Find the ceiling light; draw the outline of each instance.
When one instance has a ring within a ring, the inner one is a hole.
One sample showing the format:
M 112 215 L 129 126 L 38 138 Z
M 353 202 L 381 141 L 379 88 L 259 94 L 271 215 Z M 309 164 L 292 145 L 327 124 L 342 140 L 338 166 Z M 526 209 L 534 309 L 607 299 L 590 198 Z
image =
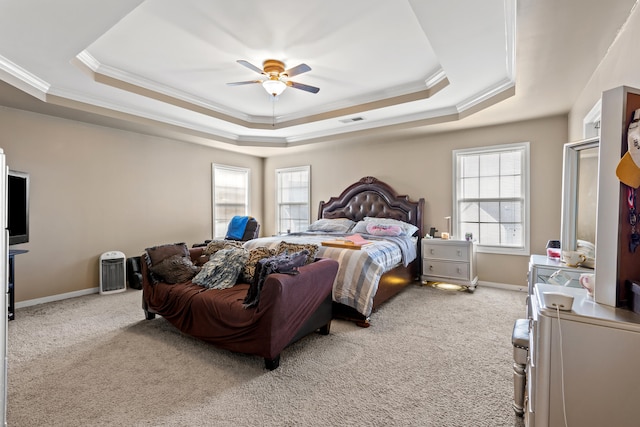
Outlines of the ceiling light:
M 262 85 L 267 92 L 274 97 L 278 96 L 286 89 L 287 85 L 282 81 L 275 79 L 270 79 L 263 82 Z

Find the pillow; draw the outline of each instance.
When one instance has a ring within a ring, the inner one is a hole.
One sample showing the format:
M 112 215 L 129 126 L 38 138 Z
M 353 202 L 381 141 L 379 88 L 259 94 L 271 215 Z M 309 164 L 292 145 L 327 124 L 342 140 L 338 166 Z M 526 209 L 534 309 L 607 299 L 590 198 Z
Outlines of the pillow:
M 404 232 L 400 226 L 396 225 L 379 224 L 374 222 L 366 222 L 366 233 L 377 236 L 399 236 Z
M 402 221 L 396 219 L 388 218 L 365 217 L 364 220 L 366 222 L 374 222 L 378 224 L 391 225 L 396 225 L 402 228 L 404 234 L 408 236 L 412 236 L 417 230 L 418 232 L 418 227 L 412 224 Z
M 297 268 L 307 264 L 309 253 L 306 249 L 302 251 L 290 254 L 286 252 L 270 257 L 259 260 L 256 266 L 256 270 L 254 280 L 251 284 L 243 301 L 243 308 L 253 308 L 259 303 L 260 293 L 267 276 L 273 273 L 298 274 Z
M 167 244 L 153 247 L 145 249 L 149 261 L 151 265 L 155 265 L 167 258 L 174 255 L 179 255 L 189 257 L 189 251 L 186 243 L 175 243 L 173 244 Z
M 342 233 L 347 233 L 355 224 L 355 222 L 347 218 L 329 219 L 324 218 L 316 221 L 310 225 L 307 231 L 337 232 Z
M 282 254 L 286 252 L 291 254 L 305 250 L 307 250 L 308 254 L 306 264 L 308 264 L 314 261 L 319 248 L 317 244 L 303 244 L 289 243 L 282 240 L 278 245 L 276 249 L 276 255 Z
M 171 284 L 187 282 L 193 278 L 200 270 L 200 268 L 195 266 L 189 257 L 186 257 L 179 254 L 175 254 L 165 259 L 150 268 L 151 272 L 158 276 L 163 282 Z
M 161 279 L 150 270 L 153 266 L 158 264 L 170 256 L 177 255 L 189 257 L 189 250 L 185 242 L 181 243 L 168 244 L 146 248 L 145 251 L 146 255 L 145 260 L 147 266 L 150 272 L 149 276 L 152 284 L 158 283 Z
M 249 256 L 249 251 L 243 248 L 234 248 L 232 247 L 219 250 L 212 255 L 210 261 L 204 264 L 198 273 L 191 282 L 210 289 L 224 289 L 229 288 L 235 285 L 242 269 L 244 266 Z
M 364 221 L 358 221 L 354 226 L 351 231 L 351 233 L 356 233 L 360 234 L 367 233 L 367 231 L 366 227 L 367 223 Z
M 241 275 L 242 281 L 243 281 L 249 284 L 253 283 L 257 263 L 262 259 L 270 257 L 276 255 L 275 250 L 264 247 L 257 247 L 249 250 L 249 256 L 243 268 Z
M 242 242 L 226 240 L 211 240 L 203 251 L 203 255 L 213 255 L 218 251 L 222 249 L 229 248 L 242 248 Z

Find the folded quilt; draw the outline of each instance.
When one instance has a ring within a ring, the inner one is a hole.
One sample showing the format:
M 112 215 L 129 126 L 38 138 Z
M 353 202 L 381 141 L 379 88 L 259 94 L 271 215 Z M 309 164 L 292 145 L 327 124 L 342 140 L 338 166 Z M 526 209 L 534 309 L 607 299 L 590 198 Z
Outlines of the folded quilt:
M 240 240 L 243 236 L 250 216 L 234 216 L 231 220 L 228 228 L 226 238 L 229 239 Z

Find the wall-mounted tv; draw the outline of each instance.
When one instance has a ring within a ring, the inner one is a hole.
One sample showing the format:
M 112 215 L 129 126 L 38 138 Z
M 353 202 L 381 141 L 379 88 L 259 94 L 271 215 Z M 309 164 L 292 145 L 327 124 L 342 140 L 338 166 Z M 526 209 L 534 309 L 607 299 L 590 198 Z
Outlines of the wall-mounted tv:
M 8 217 L 9 245 L 12 245 L 29 242 L 29 173 L 10 170 L 8 174 L 8 192 L 7 197 L 8 203 L 7 210 Z

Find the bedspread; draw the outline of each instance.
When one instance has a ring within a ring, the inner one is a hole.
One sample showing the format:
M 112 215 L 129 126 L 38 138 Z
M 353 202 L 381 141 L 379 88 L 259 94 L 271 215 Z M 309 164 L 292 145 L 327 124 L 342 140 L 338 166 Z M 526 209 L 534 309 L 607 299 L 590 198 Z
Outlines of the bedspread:
M 322 246 L 321 242 L 347 236 L 348 234 L 293 233 L 285 236 L 279 236 L 254 239 L 244 243 L 244 247 L 248 249 L 260 247 L 276 248 L 279 243 L 283 241 L 290 243 L 315 243 L 320 247 L 316 257 L 331 258 L 337 260 L 340 266 L 333 287 L 333 300 L 354 308 L 360 313 L 368 317 L 371 313 L 373 306 L 373 299 L 377 291 L 379 280 L 382 275 L 400 264 L 407 265 L 416 258 L 416 244 L 414 239 L 406 237 L 382 237 L 363 234 L 362 236 L 373 243 L 356 250 Z

